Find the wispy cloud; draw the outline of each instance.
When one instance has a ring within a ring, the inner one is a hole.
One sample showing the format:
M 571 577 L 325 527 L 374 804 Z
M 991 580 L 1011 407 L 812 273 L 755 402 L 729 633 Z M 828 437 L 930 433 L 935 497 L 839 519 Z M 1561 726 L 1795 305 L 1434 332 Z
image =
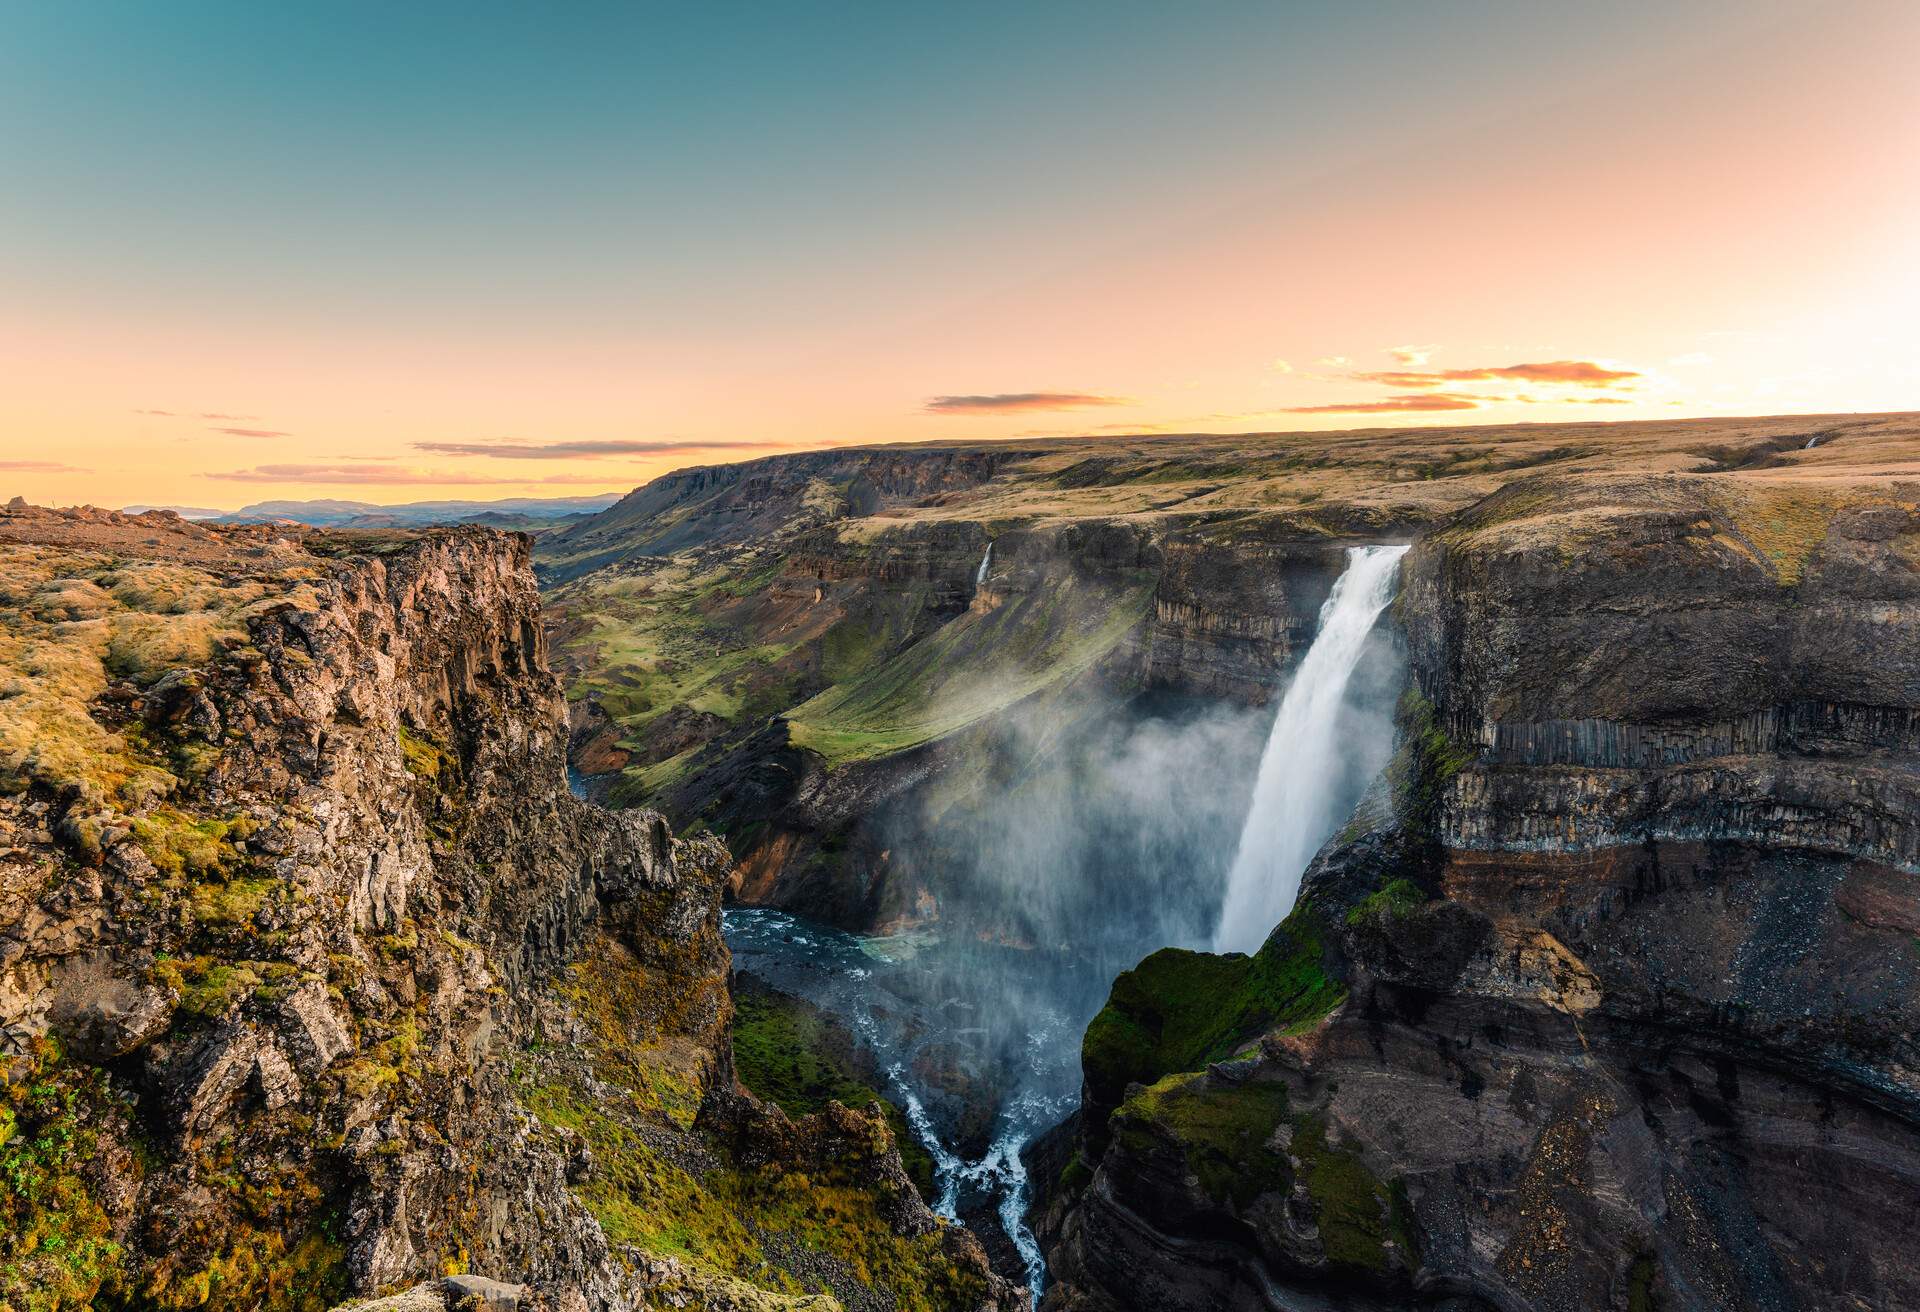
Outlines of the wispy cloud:
M 604 486 L 607 481 L 604 477 L 560 475 L 531 479 L 523 479 L 365 463 L 340 463 L 336 464 L 269 464 L 241 470 L 205 473 L 204 477 L 223 481 L 247 483 L 306 483 L 332 485 L 391 485 L 568 484 Z
M 239 422 L 255 421 L 259 419 L 258 415 L 217 412 L 197 412 L 190 414 L 163 409 L 143 408 L 132 411 L 136 414 L 157 417 L 192 417 L 204 420 Z
M 1462 368 L 1432 371 L 1380 371 L 1356 373 L 1354 379 L 1395 387 L 1438 387 L 1448 383 L 1505 380 L 1590 387 L 1606 387 L 1642 377 L 1638 371 L 1613 369 L 1591 361 L 1562 360 L 1493 367 Z
M 1357 414 L 1454 411 L 1479 409 L 1482 399 L 1459 393 L 1427 392 L 1392 396 L 1381 400 L 1332 403 L 1317 405 L 1286 407 L 1284 413 L 1307 414 Z
M 1318 358 L 1317 364 L 1327 367 L 1343 367 L 1352 363 L 1349 357 L 1342 355 L 1332 355 Z
M 92 471 L 56 462 L 33 460 L 0 460 L 0 471 L 27 473 L 87 473 Z
M 1272 362 L 1271 368 L 1273 372 L 1281 374 L 1291 374 L 1295 371 L 1293 365 L 1288 361 L 1284 359 L 1277 359 Z
M 1389 348 L 1388 354 L 1403 365 L 1418 366 L 1426 364 L 1434 351 L 1439 349 L 1437 344 L 1414 345 Z
M 691 451 L 767 449 L 786 444 L 764 441 L 628 440 L 586 440 L 531 442 L 501 439 L 497 441 L 469 442 L 417 442 L 412 444 L 415 449 L 433 454 L 479 456 L 492 458 L 551 460 L 646 456 Z
M 1130 405 L 1135 403 L 1127 398 L 1094 394 L 1062 392 L 1027 392 L 1017 393 L 936 396 L 927 401 L 925 408 L 928 412 L 943 414 L 989 414 L 1065 410 L 1094 407 Z
M 239 437 L 258 438 L 271 438 L 291 436 L 289 432 L 278 430 L 257 429 L 253 428 L 216 426 L 209 430 Z

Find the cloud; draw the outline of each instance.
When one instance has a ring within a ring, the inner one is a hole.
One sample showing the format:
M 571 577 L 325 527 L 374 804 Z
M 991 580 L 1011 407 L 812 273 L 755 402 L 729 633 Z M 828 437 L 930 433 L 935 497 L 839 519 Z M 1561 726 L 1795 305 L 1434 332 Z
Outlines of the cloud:
M 1388 353 L 1402 365 L 1417 366 L 1426 364 L 1435 350 L 1439 349 L 1436 343 L 1417 346 L 1405 346 L 1389 348 Z
M 1377 371 L 1354 374 L 1354 379 L 1396 387 L 1438 387 L 1449 382 L 1507 380 L 1606 388 L 1622 381 L 1643 377 L 1638 371 L 1610 369 L 1592 361 L 1561 360 L 1500 366 L 1427 371 Z
M 1480 408 L 1480 398 L 1456 393 L 1431 392 L 1392 396 L 1382 400 L 1287 407 L 1285 413 L 1308 414 L 1358 414 L 1473 410 Z
M 1326 367 L 1342 367 L 1351 364 L 1350 358 L 1343 355 L 1333 355 L 1319 358 L 1317 363 Z
M 91 471 L 57 462 L 34 460 L 0 460 L 0 471 L 27 473 L 87 473 Z
M 1134 403 L 1126 398 L 1093 394 L 1057 392 L 1029 392 L 979 395 L 946 395 L 929 398 L 925 406 L 926 411 L 939 414 L 987 414 L 1076 409 L 1092 407 L 1129 405 Z
M 1290 374 L 1294 372 L 1293 366 L 1286 359 L 1277 359 L 1273 361 L 1271 368 L 1274 372 L 1282 374 Z
M 598 459 L 608 457 L 655 455 L 687 451 L 765 449 L 785 444 L 763 441 L 598 440 L 529 442 L 504 439 L 490 442 L 417 442 L 412 444 L 416 450 L 445 455 L 465 455 L 507 459 Z
M 270 438 L 292 436 L 289 432 L 278 430 L 271 430 L 236 427 L 214 427 L 209 430 L 235 436 L 254 438 Z
M 257 420 L 260 416 L 245 414 L 233 414 L 213 412 L 202 412 L 197 415 L 198 418 L 206 420 L 219 420 L 244 422 Z
M 384 485 L 573 484 L 603 486 L 607 480 L 588 476 L 557 475 L 534 479 L 510 478 L 365 463 L 340 463 L 336 464 L 269 464 L 241 470 L 205 473 L 202 477 L 231 482 L 254 483 L 309 483 L 335 485 Z
M 143 415 L 165 417 L 175 417 L 175 412 L 158 409 L 135 409 L 132 413 Z

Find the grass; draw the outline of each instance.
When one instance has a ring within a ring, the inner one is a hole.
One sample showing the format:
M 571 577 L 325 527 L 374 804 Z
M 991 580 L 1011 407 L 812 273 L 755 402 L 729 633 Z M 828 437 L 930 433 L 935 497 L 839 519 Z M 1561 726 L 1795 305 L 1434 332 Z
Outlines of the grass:
M 137 735 L 114 731 L 95 718 L 90 710 L 116 680 L 147 688 L 172 670 L 204 666 L 246 640 L 247 621 L 260 607 L 289 599 L 309 605 L 311 566 L 289 566 L 276 575 L 230 578 L 181 564 L 124 560 L 104 551 L 25 544 L 0 544 L 0 791 L 19 792 L 35 784 L 76 793 L 92 814 L 142 810 L 174 791 L 181 782 L 166 761 L 143 749 Z
M 1072 681 L 1115 647 L 1145 614 L 1152 598 L 1152 582 L 1141 579 L 1113 589 L 1070 576 L 1044 592 L 1021 597 L 985 613 L 972 612 L 942 626 L 931 635 L 856 678 L 823 692 L 790 712 L 791 741 L 837 764 L 891 754 L 950 734 L 1039 692 Z
M 1713 501 L 1715 510 L 1729 521 L 1740 539 L 1757 550 L 1783 586 L 1797 586 L 1810 559 L 1826 539 L 1835 515 L 1851 500 L 1859 499 L 1829 490 L 1752 482 L 1718 488 Z

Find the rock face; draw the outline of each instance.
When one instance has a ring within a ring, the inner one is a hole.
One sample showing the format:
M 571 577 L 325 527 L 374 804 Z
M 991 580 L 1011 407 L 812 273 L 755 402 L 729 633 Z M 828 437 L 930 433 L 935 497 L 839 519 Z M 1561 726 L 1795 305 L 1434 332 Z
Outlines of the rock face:
M 13 509 L 0 520 L 14 704 L 45 709 L 37 734 L 6 719 L 0 855 L 0 1307 L 320 1308 L 456 1271 L 478 1272 L 393 1305 L 586 1308 L 838 1306 L 827 1292 L 940 1284 L 951 1307 L 1012 1305 L 966 1233 L 936 1223 L 904 1180 L 884 1124 L 791 1125 L 735 1091 L 719 898 L 729 859 L 716 840 L 680 841 L 653 812 L 610 813 L 573 799 L 564 779 L 568 716 L 546 655 L 526 537 L 471 529 L 373 537 L 194 527 L 175 517 Z M 824 1239 L 826 1272 L 795 1276 L 791 1211 L 775 1215 L 766 1180 L 840 1164 L 842 1238 L 894 1266 L 862 1283 Z M 672 1170 L 678 1199 L 735 1245 L 687 1264 L 650 1244 L 674 1225 L 659 1191 Z M 202 648 L 177 645 L 208 626 L 224 636 Z M 617 1129 L 625 1157 L 595 1135 Z
M 1255 959 L 1159 954 L 1122 979 L 1086 1038 L 1087 1095 L 1077 1156 L 1062 1173 L 1042 1225 L 1056 1281 L 1045 1306 L 1058 1310 L 1300 1307 L 1550 1309 L 1920 1308 L 1909 1230 L 1920 1209 L 1920 846 L 1920 511 L 1911 488 L 1677 477 L 1560 477 L 1512 485 L 1414 549 L 1398 608 L 1414 685 L 1400 707 L 1400 754 L 1353 824 L 1315 860 L 1295 911 Z

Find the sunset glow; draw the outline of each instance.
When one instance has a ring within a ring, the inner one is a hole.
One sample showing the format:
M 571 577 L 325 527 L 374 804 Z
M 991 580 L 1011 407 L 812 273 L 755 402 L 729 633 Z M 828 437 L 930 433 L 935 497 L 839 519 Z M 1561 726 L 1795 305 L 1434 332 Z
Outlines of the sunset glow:
M 620 6 L 13 5 L 0 55 L 0 434 L 0 491 L 47 503 L 234 505 L 270 497 L 496 497 L 626 489 L 677 466 L 838 444 L 1067 434 L 1221 431 L 1920 409 L 1920 7 L 1904 3 L 1705 2 L 1684 5 L 964 6 L 934 24 L 884 5 L 732 16 Z

